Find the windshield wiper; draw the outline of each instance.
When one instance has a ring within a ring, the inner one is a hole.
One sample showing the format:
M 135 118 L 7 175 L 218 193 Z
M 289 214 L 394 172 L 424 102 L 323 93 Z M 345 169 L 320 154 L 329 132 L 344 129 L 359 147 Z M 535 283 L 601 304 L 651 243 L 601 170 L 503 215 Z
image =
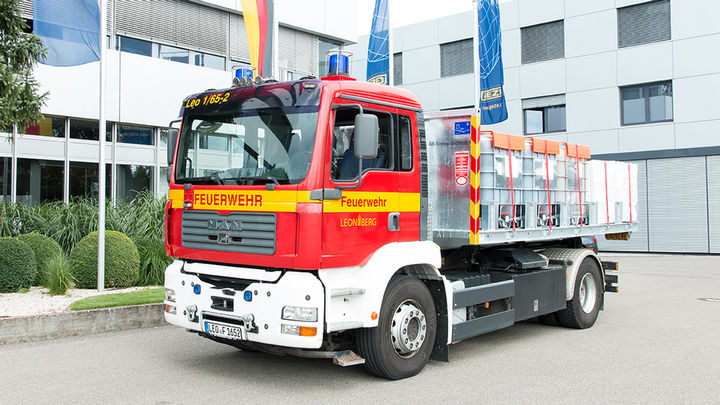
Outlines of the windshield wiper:
M 212 184 L 223 185 L 224 183 L 217 174 L 214 174 L 209 176 L 189 177 L 178 179 L 179 183 L 202 184 Z
M 271 182 L 276 185 L 280 184 L 278 180 L 274 177 L 270 176 L 246 176 L 233 179 L 239 184 L 242 182 L 250 185 L 255 184 L 266 184 Z

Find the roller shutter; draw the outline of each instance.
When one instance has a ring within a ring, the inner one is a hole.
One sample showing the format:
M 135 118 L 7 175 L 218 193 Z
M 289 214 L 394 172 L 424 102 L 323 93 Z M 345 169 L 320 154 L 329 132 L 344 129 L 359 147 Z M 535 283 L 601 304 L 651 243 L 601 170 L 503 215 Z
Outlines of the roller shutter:
M 317 37 L 314 35 L 280 26 L 278 40 L 279 44 L 278 63 L 280 67 L 295 71 L 317 75 L 318 53 L 318 44 Z
M 528 27 L 521 28 L 521 47 L 522 63 L 524 64 L 556 59 L 564 57 L 564 23 L 562 20 Z
M 720 204 L 717 202 L 720 202 L 720 156 L 707 156 L 707 163 L 708 197 L 709 205 L 708 203 L 709 211 L 708 215 L 709 231 L 709 237 L 710 253 L 720 253 Z
M 145 39 L 177 45 L 187 48 L 204 50 L 220 54 L 226 54 L 228 21 L 227 12 L 186 1 L 168 0 L 117 0 L 117 30 L 118 34 L 136 35 Z
M 638 229 L 632 233 L 629 241 L 613 241 L 605 240 L 603 236 L 598 236 L 598 246 L 601 251 L 621 251 L 644 252 L 648 252 L 648 210 L 647 187 L 646 175 L 647 171 L 647 161 L 642 160 L 638 161 L 631 161 L 628 163 L 633 163 L 638 165 L 638 182 L 637 187 L 638 193 L 637 212 L 633 214 L 633 220 L 637 219 L 638 223 Z
M 620 8 L 617 11 L 618 29 L 618 47 L 620 48 L 667 40 L 671 40 L 671 25 L 670 0 L 661 0 Z
M 445 77 L 473 73 L 473 39 L 464 40 L 441 44 L 440 47 L 441 77 Z
M 243 17 L 235 14 L 230 14 L 230 55 L 231 59 L 241 61 L 248 63 L 250 62 L 249 49 L 246 30 Z
M 708 225 L 706 169 L 706 157 L 681 158 L 648 160 L 647 166 L 648 180 L 647 196 L 648 204 L 649 250 L 657 252 L 708 253 Z

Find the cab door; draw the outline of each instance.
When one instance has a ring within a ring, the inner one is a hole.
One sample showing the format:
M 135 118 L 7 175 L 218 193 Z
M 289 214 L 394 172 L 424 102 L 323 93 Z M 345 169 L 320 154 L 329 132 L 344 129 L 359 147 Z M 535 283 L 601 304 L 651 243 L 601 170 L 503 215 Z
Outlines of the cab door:
M 322 249 L 321 268 L 327 268 L 363 265 L 376 250 L 385 245 L 399 240 L 400 221 L 398 183 L 398 173 L 394 168 L 397 160 L 393 137 L 395 123 L 392 112 L 385 107 L 362 103 L 363 113 L 377 115 L 379 127 L 378 152 L 375 158 L 358 160 L 354 155 L 354 118 L 360 111 L 358 104 L 351 104 L 344 100 L 335 101 L 329 129 L 324 184 Z

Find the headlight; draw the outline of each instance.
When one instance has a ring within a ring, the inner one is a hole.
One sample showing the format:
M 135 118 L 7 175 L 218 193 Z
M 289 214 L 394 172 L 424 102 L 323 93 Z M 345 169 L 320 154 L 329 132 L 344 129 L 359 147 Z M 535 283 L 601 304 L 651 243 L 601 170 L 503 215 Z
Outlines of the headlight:
M 282 310 L 282 320 L 289 320 L 302 321 L 313 322 L 317 321 L 318 315 L 318 309 L 315 307 L 305 307 L 289 306 L 285 306 Z
M 172 289 L 166 288 L 165 291 L 165 300 L 172 302 L 175 302 L 175 291 Z

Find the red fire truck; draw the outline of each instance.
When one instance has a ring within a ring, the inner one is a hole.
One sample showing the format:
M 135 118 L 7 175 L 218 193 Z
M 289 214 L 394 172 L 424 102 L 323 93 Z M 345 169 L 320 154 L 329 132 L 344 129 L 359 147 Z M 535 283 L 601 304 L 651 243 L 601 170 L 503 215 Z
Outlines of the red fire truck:
M 430 359 L 448 360 L 450 344 L 531 318 L 574 328 L 592 327 L 604 303 L 604 292 L 617 291 L 616 263 L 603 262 L 592 250 L 583 248 L 582 238 L 597 235 L 626 239 L 635 226 L 632 214 L 636 199 L 635 167 L 621 163 L 592 161 L 587 147 L 480 130 L 470 111 L 424 113 L 420 103 L 408 90 L 356 81 L 342 75 L 288 82 L 259 81 L 189 96 L 183 103 L 179 131 L 171 131 L 168 154 L 170 188 L 165 220 L 166 252 L 177 259 L 165 270 L 165 320 L 202 336 L 246 350 L 331 359 L 338 365 L 364 364 L 370 373 L 394 380 L 417 374 Z

